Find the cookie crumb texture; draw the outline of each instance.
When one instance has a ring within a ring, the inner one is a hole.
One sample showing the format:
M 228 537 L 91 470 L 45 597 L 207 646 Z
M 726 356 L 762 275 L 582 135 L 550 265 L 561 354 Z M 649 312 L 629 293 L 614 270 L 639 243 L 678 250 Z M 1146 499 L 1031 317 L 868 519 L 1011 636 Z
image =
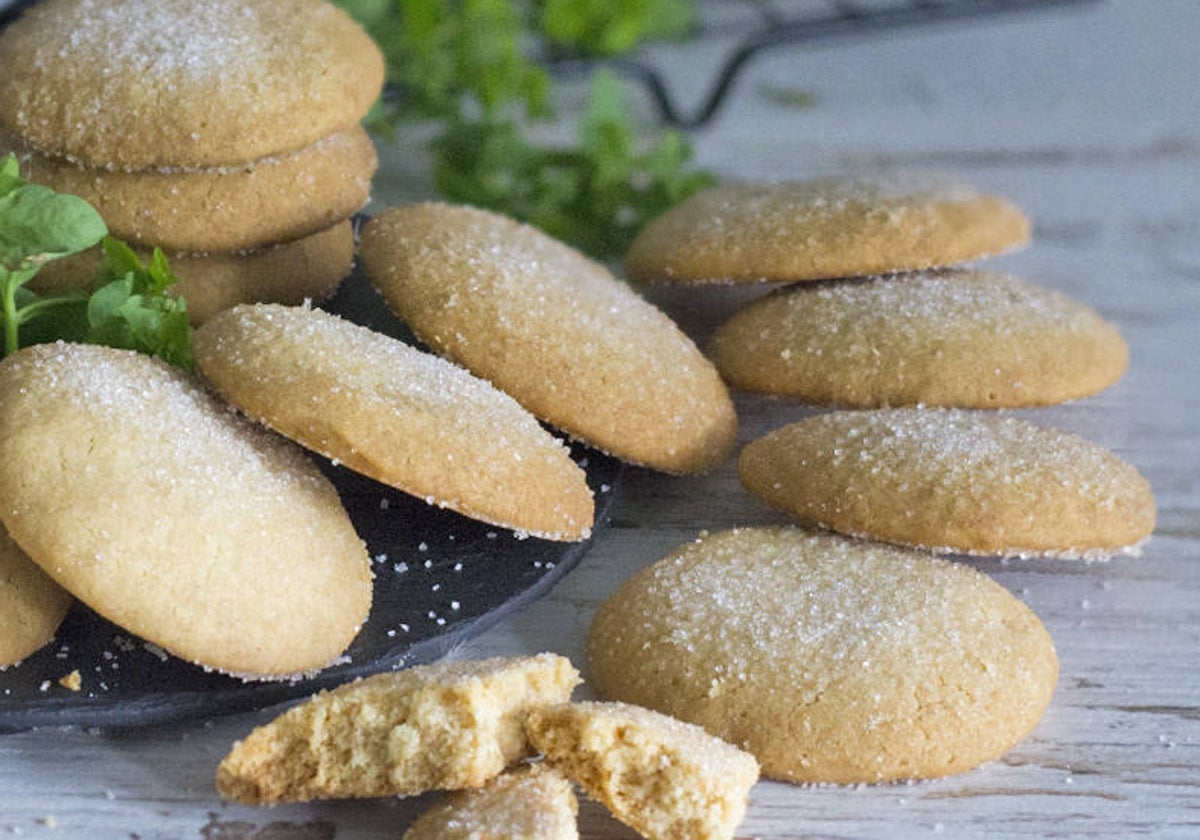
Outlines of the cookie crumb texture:
M 370 37 L 343 11 L 324 0 L 206 0 L 48 0 L 33 7 L 0 35 L 0 122 L 42 152 L 95 166 L 137 170 L 158 167 L 235 165 L 299 149 L 356 123 L 380 94 L 384 73 L 382 56 Z
M 1049 702 L 1057 679 L 1057 660 L 1050 637 L 1035 614 L 1001 586 L 979 572 L 922 553 L 784 527 L 739 529 L 706 535 L 632 577 L 599 609 L 588 636 L 589 678 L 602 697 L 640 704 L 691 722 L 756 755 L 766 777 L 793 782 L 860 783 L 945 776 L 999 757 L 1034 729 Z
M 556 771 L 543 764 L 533 764 L 504 773 L 480 789 L 455 793 L 422 815 L 404 834 L 402 840 L 578 840 L 577 818 L 578 804 L 570 782 Z
M 871 275 L 949 266 L 1011 250 L 1029 242 L 1030 224 L 1018 207 L 1001 198 L 984 194 L 968 184 L 936 173 L 899 173 L 876 178 L 845 177 L 765 184 L 724 183 L 698 193 L 650 222 L 633 242 L 624 262 L 627 277 L 638 282 L 724 283 L 807 280 Z
M 715 368 L 667 316 L 647 302 L 601 265 L 534 228 L 493 213 L 469 207 L 431 203 L 388 209 L 364 227 L 360 249 L 364 270 L 392 308 L 433 349 L 503 389 L 540 419 L 617 458 L 672 473 L 703 473 L 727 457 L 735 442 L 737 421 L 731 399 Z
M 546 761 L 607 807 L 615 817 L 651 840 L 728 840 L 744 817 L 749 791 L 758 778 L 759 766 L 752 756 L 694 726 L 650 710 L 623 703 L 589 703 L 584 702 L 534 710 L 525 725 L 533 746 L 545 755 Z
M 1090 308 L 1061 294 L 1004 273 L 954 269 L 823 283 L 796 284 L 745 306 L 715 332 L 711 356 L 724 377 L 734 387 L 816 403 L 861 407 L 913 405 L 988 408 L 1049 405 L 1094 394 L 1118 381 L 1128 365 L 1128 348 L 1118 332 Z
M 745 446 L 739 459 L 739 475 L 745 488 L 774 506 L 790 512 L 803 520 L 847 534 L 946 552 L 1026 557 L 1095 558 L 1134 551 L 1153 531 L 1157 509 L 1148 483 L 1135 469 L 1108 450 L 1072 434 L 1027 423 L 1014 417 L 957 410 L 899 408 L 825 413 L 782 427 Z
M 579 674 L 564 657 L 544 653 L 533 657 L 442 663 L 372 676 L 317 695 L 261 727 L 236 744 L 217 769 L 217 790 L 223 798 L 251 805 L 329 798 L 359 798 L 419 794 L 435 789 L 479 788 L 530 752 L 523 729 L 523 719 L 532 708 L 565 702 L 579 681 Z

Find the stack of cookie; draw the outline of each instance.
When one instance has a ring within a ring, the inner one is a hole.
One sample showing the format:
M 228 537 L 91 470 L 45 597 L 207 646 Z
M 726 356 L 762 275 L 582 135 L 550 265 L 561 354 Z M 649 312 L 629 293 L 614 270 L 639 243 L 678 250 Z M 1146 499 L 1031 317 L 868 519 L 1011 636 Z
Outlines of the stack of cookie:
M 590 678 L 602 697 L 643 704 L 692 722 L 755 753 L 768 777 L 792 781 L 854 783 L 946 775 L 1000 756 L 1035 727 L 1050 699 L 1058 673 L 1053 643 L 1038 618 L 1004 589 L 973 569 L 930 556 L 937 553 L 1093 558 L 1136 550 L 1155 528 L 1155 502 L 1146 479 L 1116 455 L 1079 437 L 983 409 L 1043 406 L 1091 395 L 1113 384 L 1127 368 L 1128 349 L 1117 332 L 1089 307 L 1015 277 L 957 266 L 1026 243 L 1030 225 L 1014 205 L 947 180 L 906 177 L 877 181 L 852 179 L 770 185 L 727 185 L 699 194 L 649 225 L 632 247 L 625 265 L 631 280 L 676 283 L 785 283 L 744 307 L 716 329 L 710 350 L 720 372 L 735 387 L 841 409 L 812 415 L 749 442 L 738 457 L 739 478 L 747 490 L 800 521 L 844 536 L 792 528 L 744 528 L 702 537 L 629 580 L 598 612 L 589 637 Z
M 182 0 L 46 0 L 0 34 L 0 148 L 18 152 L 31 180 L 85 198 L 99 210 L 114 236 L 147 251 L 159 246 L 168 254 L 195 321 L 242 301 L 297 302 L 325 297 L 350 270 L 354 251 L 350 217 L 366 203 L 377 159 L 372 142 L 358 123 L 381 92 L 384 62 L 374 43 L 345 13 L 324 0 L 294 2 L 227 0 L 198 4 Z M 55 266 L 38 277 L 46 285 L 90 285 L 97 257 L 88 255 Z

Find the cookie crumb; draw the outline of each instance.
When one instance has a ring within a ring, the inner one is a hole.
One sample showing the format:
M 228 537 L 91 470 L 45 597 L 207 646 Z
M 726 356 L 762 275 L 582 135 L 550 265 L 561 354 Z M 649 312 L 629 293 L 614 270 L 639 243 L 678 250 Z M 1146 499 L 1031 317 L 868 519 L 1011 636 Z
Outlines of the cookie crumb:
M 76 669 L 71 672 L 61 677 L 58 681 L 59 685 L 73 692 L 80 692 L 82 685 L 80 670 Z

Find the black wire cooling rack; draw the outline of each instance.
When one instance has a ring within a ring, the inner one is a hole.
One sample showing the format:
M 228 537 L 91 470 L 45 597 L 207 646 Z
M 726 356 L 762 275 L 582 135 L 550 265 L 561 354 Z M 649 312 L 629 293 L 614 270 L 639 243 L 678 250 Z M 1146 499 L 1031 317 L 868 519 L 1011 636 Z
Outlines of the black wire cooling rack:
M 715 116 L 729 96 L 741 71 L 756 57 L 771 49 L 847 38 L 885 35 L 898 29 L 970 22 L 1062 8 L 1092 5 L 1101 0 L 699 0 L 696 40 L 734 37 L 734 44 L 715 72 L 696 108 L 684 109 L 672 91 L 664 72 L 643 54 L 602 61 L 617 72 L 644 85 L 664 123 L 686 129 L 700 127 Z M 583 74 L 601 62 L 596 59 L 570 54 L 546 55 L 545 62 L 560 74 Z M 1 29 L 37 0 L 18 0 L 0 10 Z M 719 13 L 733 10 L 740 12 L 734 16 Z
M 646 88 L 663 123 L 686 130 L 699 127 L 711 120 L 726 102 L 741 72 L 759 55 L 773 49 L 855 37 L 880 36 L 905 28 L 981 21 L 985 19 L 1097 4 L 1100 0 L 856 0 L 708 0 L 697 5 L 700 18 L 695 36 L 697 40 L 732 39 L 734 45 L 717 66 L 697 107 L 685 109 L 673 93 L 664 72 L 643 54 L 603 61 L 624 77 L 636 80 Z M 546 61 L 560 74 L 583 74 L 596 65 L 596 60 L 570 55 L 552 55 Z M 729 15 L 713 14 L 723 8 L 727 12 L 734 6 L 742 12 L 732 23 Z

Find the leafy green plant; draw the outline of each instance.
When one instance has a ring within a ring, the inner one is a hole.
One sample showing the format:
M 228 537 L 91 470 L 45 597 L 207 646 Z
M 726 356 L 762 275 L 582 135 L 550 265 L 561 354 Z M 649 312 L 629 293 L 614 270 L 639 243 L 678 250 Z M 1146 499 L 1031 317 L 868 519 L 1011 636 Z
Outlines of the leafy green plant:
M 161 251 L 156 251 L 149 265 L 144 267 L 129 246 L 107 236 L 107 227 L 97 212 L 85 201 L 21 179 L 17 158 L 10 154 L 0 164 L 0 321 L 4 337 L 4 356 L 30 344 L 56 340 L 81 341 L 140 350 L 191 370 L 191 334 L 184 300 L 167 295 L 167 289 L 176 281 Z M 100 242 L 105 254 L 93 293 L 73 289 L 40 296 L 25 287 L 48 262 L 88 250 Z
M 549 116 L 551 78 L 529 55 L 552 48 L 605 56 L 627 51 L 647 38 L 679 35 L 692 24 L 691 5 L 687 0 L 636 0 L 569 2 L 542 0 L 521 5 L 511 0 L 339 0 L 374 36 L 387 58 L 389 81 L 400 94 L 374 114 L 372 127 L 394 133 L 413 121 L 435 122 L 438 129 L 432 142 L 434 186 L 445 199 L 485 207 L 530 223 L 602 260 L 622 255 L 638 230 L 649 219 L 713 180 L 707 173 L 688 169 L 692 151 L 684 135 L 670 130 L 651 140 L 636 133 L 618 77 L 604 69 L 593 74 L 590 105 L 579 123 L 575 145 L 548 145 L 530 140 L 526 121 Z

